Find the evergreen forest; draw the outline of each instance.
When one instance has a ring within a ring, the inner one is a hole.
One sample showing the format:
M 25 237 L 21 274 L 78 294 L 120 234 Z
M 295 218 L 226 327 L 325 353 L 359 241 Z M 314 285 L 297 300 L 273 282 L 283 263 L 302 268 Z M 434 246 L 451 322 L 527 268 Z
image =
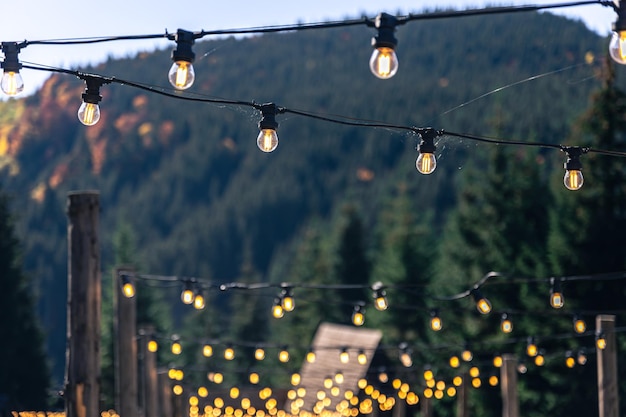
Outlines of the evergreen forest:
M 379 81 L 368 70 L 372 29 L 355 27 L 209 39 L 195 43 L 195 95 L 275 104 L 318 114 L 445 130 L 436 141 L 437 170 L 425 176 L 415 170 L 419 135 L 390 129 L 346 126 L 291 114 L 277 115 L 279 147 L 266 155 L 255 146 L 260 114 L 249 107 L 184 101 L 119 84 L 102 86 L 101 119 L 95 126 L 85 127 L 75 118 L 85 83 L 67 74 L 52 74 L 37 95 L 0 102 L 0 223 L 2 255 L 1 273 L 3 316 L 19 309 L 34 326 L 7 329 L 9 344 L 0 348 L 0 358 L 48 356 L 38 378 L 47 382 L 12 381 L 21 371 L 2 367 L 0 393 L 7 393 L 17 408 L 54 407 L 65 366 L 67 279 L 67 193 L 75 189 L 100 191 L 103 280 L 102 400 L 106 409 L 114 407 L 112 297 L 115 265 L 131 265 L 139 274 L 198 278 L 213 283 L 276 284 L 262 291 L 214 290 L 205 293 L 206 307 L 199 311 L 180 303 L 180 286 L 158 286 L 137 280 L 138 323 L 153 325 L 160 336 L 159 365 L 186 368 L 187 385 L 206 383 L 207 372 L 220 370 L 226 385 L 249 385 L 247 370 L 255 368 L 267 384 L 288 389 L 290 373 L 299 369 L 307 352 L 294 348 L 288 366 L 279 362 L 271 348 L 263 362 L 244 352 L 233 361 L 205 357 L 192 345 L 203 338 L 252 347 L 257 343 L 273 346 L 306 346 L 321 322 L 350 325 L 355 304 L 365 309 L 365 328 L 382 330 L 381 346 L 370 369 L 380 391 L 395 396 L 391 381 L 399 377 L 422 397 L 425 388 L 422 373 L 427 366 L 446 381 L 472 364 L 480 368 L 482 385 L 468 392 L 470 413 L 487 417 L 501 414 L 500 387 L 488 384 L 494 354 L 515 353 L 527 371 L 519 374 L 519 399 L 524 417 L 598 415 L 598 403 L 594 330 L 596 314 L 615 313 L 619 330 L 624 317 L 626 254 L 626 171 L 624 158 L 588 153 L 581 158 L 586 183 L 575 193 L 563 187 L 565 153 L 553 149 L 495 145 L 445 135 L 445 131 L 527 142 L 626 151 L 626 70 L 607 61 L 607 41 L 578 22 L 546 13 L 523 13 L 427 20 L 397 28 L 399 69 L 394 78 Z M 168 89 L 169 49 L 109 61 L 82 70 Z M 463 293 L 492 271 L 497 272 L 480 289 L 493 305 L 490 315 L 478 314 L 471 296 L 450 300 L 452 295 Z M 270 312 L 281 283 L 294 283 L 295 310 L 277 320 Z M 563 279 L 564 308 L 550 307 L 550 277 L 616 277 L 621 279 Z M 445 397 L 432 403 L 434 417 L 456 416 L 456 398 Z M 389 309 L 374 309 L 371 285 L 385 285 Z M 474 359 L 457 370 L 449 365 L 449 358 L 471 347 Z M 546 363 L 539 365 L 525 353 L 529 336 L 537 342 Z M 179 357 L 165 351 L 175 333 L 186 347 Z M 407 368 L 398 362 L 398 346 L 410 346 L 412 362 Z M 577 335 L 571 326 L 574 315 L 585 319 L 588 329 Z M 513 320 L 513 333 L 499 331 L 503 313 Z M 626 363 L 621 360 L 619 393 L 626 394 Z M 28 400 L 19 390 L 30 384 L 42 388 Z M 585 356 L 570 369 L 565 362 L 567 352 Z M 435 311 L 444 325 L 439 332 L 429 327 Z M 617 333 L 618 352 L 626 352 L 626 334 Z M 424 401 L 406 408 L 409 415 L 419 416 Z M 380 368 L 390 373 L 389 384 L 376 380 Z M 348 290 L 330 291 L 323 286 L 345 285 Z M 12 306 L 23 294 L 30 304 Z M 19 342 L 28 336 L 29 350 Z

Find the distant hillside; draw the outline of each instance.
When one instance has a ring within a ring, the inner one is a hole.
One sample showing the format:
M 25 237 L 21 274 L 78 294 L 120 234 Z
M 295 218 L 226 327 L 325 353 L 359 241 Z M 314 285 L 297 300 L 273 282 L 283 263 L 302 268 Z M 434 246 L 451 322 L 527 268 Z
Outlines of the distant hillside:
M 344 201 L 362 204 L 367 221 L 374 219 L 381 202 L 400 181 L 406 184 L 417 208 L 437 211 L 437 228 L 453 201 L 455 180 L 468 160 L 480 159 L 484 147 L 446 137 L 439 144 L 439 166 L 434 176 L 419 176 L 414 167 L 416 139 L 410 135 L 381 129 L 345 127 L 291 115 L 278 117 L 280 145 L 273 154 L 262 154 L 255 145 L 259 115 L 250 109 L 184 102 L 119 85 L 103 86 L 102 119 L 95 127 L 84 127 L 75 119 L 84 85 L 67 75 L 53 75 L 35 97 L 0 103 L 0 162 L 3 186 L 12 194 L 24 248 L 25 265 L 38 283 L 41 309 L 57 380 L 61 380 L 65 345 L 66 228 L 65 205 L 68 190 L 97 189 L 101 191 L 103 266 L 112 265 L 111 235 L 123 224 L 131 226 L 138 244 L 138 257 L 145 272 L 210 277 L 222 282 L 237 277 L 244 259 L 264 276 L 274 262 L 282 262 L 280 250 L 297 237 L 300 229 L 311 217 L 326 218 Z M 290 108 L 462 132 L 555 143 L 563 140 L 573 119 L 587 107 L 589 94 L 600 84 L 594 77 L 607 42 L 578 23 L 548 14 L 530 13 L 417 22 L 398 27 L 400 71 L 393 79 L 382 81 L 370 75 L 368 64 L 372 31 L 364 27 L 322 30 L 200 42 L 194 48 L 197 56 L 195 92 L 216 97 L 274 103 Z M 169 51 L 161 51 L 108 62 L 87 70 L 157 86 L 168 86 Z M 506 89 L 477 100 L 482 95 L 509 84 Z M 527 78 L 550 72 L 555 74 L 520 83 Z M 597 59 L 590 65 L 585 61 L 593 55 Z

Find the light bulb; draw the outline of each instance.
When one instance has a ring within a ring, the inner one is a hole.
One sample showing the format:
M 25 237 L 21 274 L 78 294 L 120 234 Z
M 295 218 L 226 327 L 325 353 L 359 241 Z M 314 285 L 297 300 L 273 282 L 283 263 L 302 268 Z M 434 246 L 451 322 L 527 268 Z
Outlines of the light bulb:
M 265 357 L 265 353 L 264 349 L 260 348 L 257 348 L 254 355 L 256 360 L 260 361 L 264 359 Z
M 538 352 L 538 350 L 533 338 L 529 337 L 527 342 L 526 353 L 528 356 L 533 357 L 537 356 Z
M 122 285 L 122 291 L 123 295 L 127 298 L 131 298 L 134 297 L 135 293 L 135 288 L 133 283 L 130 278 L 126 275 L 122 275 L 121 277 Z
M 577 316 L 575 316 L 573 320 L 573 323 L 574 329 L 577 334 L 581 334 L 585 332 L 586 330 L 586 325 L 585 321 L 581 318 Z
M 205 299 L 201 292 L 197 292 L 194 298 L 193 303 L 195 309 L 200 310 L 204 309 L 205 307 Z
M 437 312 L 436 311 L 432 311 L 431 313 L 430 326 L 433 331 L 440 331 L 442 328 L 442 321 Z
M 1 90 L 6 94 L 10 96 L 14 96 L 22 92 L 24 88 L 24 83 L 19 71 L 8 71 L 4 70 L 2 78 L 0 81 Z
M 349 362 L 349 354 L 347 350 L 345 349 L 343 349 L 340 354 L 339 357 L 341 363 L 346 364 Z
M 587 362 L 587 357 L 585 351 L 582 350 L 578 352 L 577 356 L 577 360 L 578 364 L 582 366 L 586 364 Z
M 147 345 L 147 347 L 148 351 L 153 353 L 158 351 L 158 342 L 155 340 L 150 340 Z
M 272 308 L 272 314 L 274 318 L 282 318 L 284 315 L 284 309 L 282 305 L 281 300 L 278 298 L 276 298 L 274 304 Z
M 290 357 L 289 352 L 288 352 L 285 347 L 284 349 L 280 351 L 279 356 L 279 361 L 285 363 L 289 361 Z
M 377 77 L 381 79 L 387 79 L 392 77 L 396 74 L 399 65 L 397 56 L 394 49 L 390 47 L 376 47 L 371 56 L 369 64 L 371 72 Z
M 566 170 L 564 177 L 564 184 L 567 189 L 574 191 L 578 190 L 582 187 L 584 180 L 582 172 L 579 170 Z
M 603 333 L 598 333 L 596 336 L 596 346 L 599 350 L 603 350 L 606 348 L 607 344 L 607 342 L 605 337 Z
M 366 354 L 362 351 L 358 352 L 357 361 L 360 365 L 365 365 L 367 362 L 367 358 Z
M 360 306 L 356 305 L 353 312 L 352 317 L 352 321 L 353 325 L 358 326 L 362 326 L 364 323 L 364 316 L 362 308 Z
M 474 289 L 471 293 L 476 303 L 476 307 L 478 311 L 482 314 L 487 314 L 491 311 L 492 307 L 490 302 L 489 301 L 489 300 L 482 296 L 482 295 L 478 289 Z
M 298 373 L 293 373 L 291 377 L 291 384 L 294 386 L 296 386 L 300 384 L 301 380 L 301 375 Z
M 609 44 L 609 51 L 611 56 L 614 61 L 620 64 L 626 64 L 626 30 L 620 31 L 614 31 L 611 40 Z
M 191 288 L 190 288 L 187 284 L 181 293 L 181 301 L 185 304 L 189 305 L 193 303 L 195 297 L 193 292 Z
M 235 353 L 233 348 L 231 347 L 227 347 L 224 351 L 224 359 L 229 360 L 229 361 L 234 359 L 235 357 Z
M 498 385 L 499 380 L 497 376 L 495 375 L 491 375 L 488 380 L 490 385 L 494 387 Z
M 203 356 L 206 357 L 211 357 L 213 354 L 213 349 L 211 345 L 207 344 L 206 343 L 203 347 Z
M 408 352 L 402 352 L 399 357 L 400 361 L 404 367 L 411 367 L 413 363 L 412 364 L 412 359 L 410 353 Z
M 507 333 L 507 334 L 512 332 L 513 328 L 513 326 L 512 322 L 506 313 L 503 313 L 501 319 L 501 328 L 502 332 Z
M 274 129 L 262 129 L 259 134 L 257 138 L 257 145 L 261 151 L 268 153 L 273 151 L 277 148 L 278 144 L 278 137 Z
M 498 368 L 502 367 L 503 363 L 503 359 L 502 356 L 498 355 L 495 355 L 493 359 L 493 363 L 494 367 Z
M 179 90 L 183 90 L 187 89 L 192 86 L 195 79 L 195 72 L 192 63 L 183 60 L 179 60 L 174 62 L 170 68 L 168 75 L 168 78 L 172 86 Z
M 314 363 L 316 360 L 316 355 L 314 351 L 309 351 L 306 356 L 306 361 L 309 363 Z
M 330 389 L 332 387 L 333 383 L 332 379 L 330 377 L 326 377 L 323 381 L 323 385 L 326 389 Z
M 381 282 L 377 282 L 372 286 L 373 291 L 374 305 L 377 310 L 382 311 L 386 310 L 388 307 L 388 302 L 386 296 L 386 292 L 383 288 Z
M 174 341 L 171 346 L 171 351 L 174 355 L 178 355 L 182 353 L 182 346 L 179 342 L 175 341 Z
M 281 303 L 283 308 L 286 312 L 290 312 L 293 311 L 295 307 L 295 303 L 291 290 L 283 290 L 282 293 L 282 303 Z
M 91 126 L 96 124 L 100 118 L 100 109 L 98 103 L 93 103 L 83 102 L 79 108 L 77 115 L 80 122 L 87 126 Z
M 462 358 L 465 362 L 469 362 L 473 359 L 473 355 L 471 351 L 467 348 L 462 352 L 461 356 Z
M 453 368 L 458 368 L 460 365 L 460 361 L 458 357 L 456 356 L 452 356 L 449 360 L 449 365 Z
M 566 354 L 566 365 L 568 368 L 572 368 L 575 366 L 576 362 L 575 358 L 573 356 L 572 352 L 568 351 Z
M 419 155 L 416 161 L 416 167 L 418 171 L 422 174 L 428 175 L 435 171 L 437 163 L 435 155 L 432 153 L 427 153 L 423 152 L 419 154 Z

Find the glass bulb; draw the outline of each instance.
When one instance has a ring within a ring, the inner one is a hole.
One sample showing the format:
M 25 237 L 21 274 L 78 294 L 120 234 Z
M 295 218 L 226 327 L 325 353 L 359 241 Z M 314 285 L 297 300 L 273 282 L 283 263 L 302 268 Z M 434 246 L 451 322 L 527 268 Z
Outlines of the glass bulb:
M 301 377 L 299 373 L 293 373 L 291 377 L 291 383 L 294 387 L 295 386 L 299 385 L 301 381 Z
M 385 296 L 378 296 L 375 300 L 375 308 L 380 311 L 383 311 L 387 309 L 388 308 L 388 304 L 387 300 Z
M 603 350 L 606 348 L 607 344 L 606 339 L 605 340 L 604 336 L 598 336 L 596 342 L 596 346 L 599 350 Z
M 306 359 L 308 363 L 314 363 L 316 359 L 316 355 L 315 352 L 311 351 L 309 351 L 306 356 Z
M 468 349 L 467 349 L 463 351 L 461 355 L 462 359 L 466 362 L 470 362 L 473 358 L 473 356 L 472 352 Z
M 190 62 L 181 60 L 174 62 L 169 71 L 168 76 L 170 82 L 173 87 L 180 90 L 184 90 L 190 87 L 193 83 L 195 79 L 195 72 L 193 66 Z
M 535 357 L 538 353 L 536 344 L 530 343 L 527 346 L 526 351 L 527 355 L 531 357 Z
M 352 315 L 352 323 L 356 326 L 362 326 L 364 323 L 364 314 L 359 310 L 355 310 Z
M 564 299 L 562 293 L 558 292 L 553 292 L 550 297 L 550 303 L 553 308 L 558 309 L 563 307 L 564 303 Z
M 126 298 L 130 298 L 134 297 L 135 293 L 135 289 L 134 285 L 130 282 L 126 282 L 123 284 L 122 291 L 123 293 Z
M 148 343 L 147 347 L 148 351 L 153 353 L 158 351 L 158 342 L 154 340 L 150 340 Z
M 612 38 L 609 44 L 609 50 L 610 54 L 614 61 L 620 64 L 626 64 L 626 31 L 621 31 L 617 32 L 613 32 Z
M 502 367 L 503 363 L 503 359 L 502 356 L 498 355 L 495 355 L 493 359 L 493 363 L 494 367 L 498 368 Z
M 176 355 L 178 355 L 182 353 L 182 347 L 180 343 L 178 342 L 173 342 L 171 348 L 171 352 Z
M 77 114 L 80 122 L 87 126 L 91 126 L 96 124 L 100 118 L 100 109 L 98 103 L 91 103 L 83 102 L 80 107 Z
M 365 365 L 367 362 L 367 357 L 365 353 L 364 352 L 360 352 L 357 357 L 357 360 L 360 365 Z
M 235 353 L 233 348 L 229 347 L 224 350 L 224 359 L 229 360 L 233 360 L 235 356 Z
M 457 368 L 460 366 L 460 362 L 458 357 L 456 356 L 452 356 L 449 361 L 449 363 L 452 368 Z
M 476 306 L 478 311 L 482 314 L 487 314 L 491 311 L 492 307 L 489 301 L 485 298 L 481 298 L 477 301 Z
M 345 350 L 343 350 L 340 354 L 339 358 L 341 363 L 346 364 L 349 362 L 349 353 Z
M 279 361 L 285 363 L 289 361 L 290 357 L 289 352 L 286 350 L 282 350 L 279 354 Z
M 513 330 L 513 325 L 511 320 L 505 315 L 503 315 L 501 322 L 501 329 L 503 333 L 511 333 Z
M 412 359 L 410 354 L 406 352 L 402 352 L 400 356 L 400 361 L 404 367 L 411 367 L 412 365 Z
M 566 170 L 564 177 L 564 184 L 566 188 L 573 191 L 578 190 L 582 187 L 584 181 L 582 172 L 579 170 Z
M 567 356 L 569 357 L 566 357 L 566 365 L 568 368 L 572 368 L 574 367 L 576 363 L 575 359 L 571 356 Z
M 193 302 L 194 308 L 198 310 L 201 310 L 205 308 L 205 299 L 202 294 L 199 294 L 199 293 L 195 295 Z
M 416 161 L 416 167 L 418 171 L 422 174 L 428 175 L 435 171 L 437 163 L 435 155 L 432 153 L 420 153 Z
M 203 356 L 206 357 L 211 357 L 213 354 L 213 349 L 211 345 L 210 345 L 207 344 L 203 346 Z
M 293 297 L 288 295 L 286 295 L 282 300 L 282 306 L 285 311 L 289 312 L 293 311 L 295 307 L 295 303 Z
M 272 308 L 272 314 L 274 318 L 282 318 L 284 315 L 284 310 L 281 304 L 280 303 L 276 303 Z
M 574 321 L 574 329 L 576 333 L 581 334 L 585 332 L 586 330 L 586 324 L 584 320 L 579 318 L 575 318 Z
M 432 318 L 431 316 L 430 326 L 433 331 L 440 331 L 442 328 L 442 322 L 440 317 L 438 316 L 433 316 Z
M 189 305 L 193 303 L 194 301 L 194 294 L 192 290 L 190 289 L 184 289 L 181 294 L 181 299 L 183 303 Z
M 19 72 L 9 71 L 4 71 L 3 75 L 0 81 L 0 86 L 3 92 L 9 96 L 13 96 L 18 94 L 22 92 L 24 88 L 24 83 L 22 78 Z
M 262 129 L 259 134 L 257 138 L 257 145 L 261 151 L 268 153 L 273 151 L 277 148 L 278 144 L 278 137 L 274 129 Z
M 260 361 L 264 359 L 265 357 L 265 351 L 261 348 L 257 348 L 255 351 L 255 359 Z
M 387 79 L 393 77 L 396 73 L 398 69 L 398 61 L 397 56 L 393 48 L 385 47 L 380 47 L 374 49 L 369 62 L 371 72 L 377 77 L 381 79 Z

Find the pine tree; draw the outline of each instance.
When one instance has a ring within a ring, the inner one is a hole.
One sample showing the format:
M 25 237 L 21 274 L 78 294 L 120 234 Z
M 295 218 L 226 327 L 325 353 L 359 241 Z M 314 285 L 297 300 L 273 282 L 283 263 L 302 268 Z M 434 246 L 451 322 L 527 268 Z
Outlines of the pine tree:
M 0 305 L 1 311 L 0 330 L 3 340 L 0 344 L 0 411 L 25 410 L 46 410 L 50 380 L 48 366 L 44 351 L 44 338 L 37 319 L 30 279 L 22 272 L 20 264 L 20 244 L 15 234 L 7 196 L 3 192 L 0 196 L 0 278 L 2 291 L 0 291 Z

